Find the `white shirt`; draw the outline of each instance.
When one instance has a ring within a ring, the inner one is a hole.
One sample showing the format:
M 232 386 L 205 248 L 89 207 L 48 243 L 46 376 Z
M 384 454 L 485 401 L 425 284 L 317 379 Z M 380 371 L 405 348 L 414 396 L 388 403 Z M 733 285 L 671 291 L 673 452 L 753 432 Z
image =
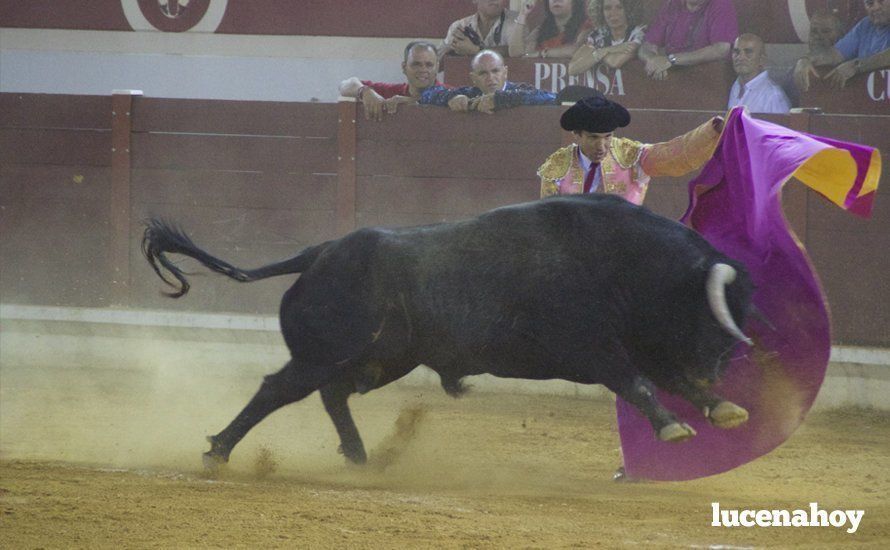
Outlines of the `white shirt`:
M 745 85 L 743 93 L 739 78 L 735 80 L 730 92 L 727 110 L 740 105 L 746 106 L 753 113 L 788 113 L 790 109 L 790 102 L 781 87 L 769 78 L 767 71 L 762 71 Z

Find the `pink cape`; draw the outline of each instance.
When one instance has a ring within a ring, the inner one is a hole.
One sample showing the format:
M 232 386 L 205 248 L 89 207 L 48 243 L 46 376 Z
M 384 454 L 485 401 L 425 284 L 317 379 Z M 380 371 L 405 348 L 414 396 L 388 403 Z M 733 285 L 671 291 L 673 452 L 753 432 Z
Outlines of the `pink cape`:
M 881 168 L 880 152 L 872 148 L 805 134 L 750 117 L 739 107 L 729 113 L 719 145 L 699 176 L 689 184 L 690 204 L 682 221 L 702 234 L 713 246 L 746 265 L 756 286 L 753 302 L 775 328 L 750 318 L 743 331 L 757 343 L 753 349 L 740 344 L 715 392 L 750 411 L 749 421 L 738 429 L 722 430 L 711 426 L 696 408 L 677 396 L 659 391 L 660 402 L 699 432 L 693 439 L 677 444 L 658 441 L 650 423 L 633 407 L 619 398 L 617 404 L 618 424 L 626 472 L 630 477 L 657 480 L 688 480 L 724 472 L 760 457 L 784 442 L 802 422 L 821 387 L 828 363 L 831 343 L 830 326 L 826 302 L 811 262 L 785 220 L 781 208 L 781 189 L 792 175 L 839 206 L 864 217 L 869 216 Z

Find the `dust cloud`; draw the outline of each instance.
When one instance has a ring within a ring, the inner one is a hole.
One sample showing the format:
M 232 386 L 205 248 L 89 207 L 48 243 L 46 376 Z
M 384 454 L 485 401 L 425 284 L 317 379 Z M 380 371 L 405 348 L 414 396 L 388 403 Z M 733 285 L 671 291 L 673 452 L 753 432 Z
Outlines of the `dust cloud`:
M 91 338 L 93 356 L 120 359 L 99 361 L 93 366 L 67 366 L 63 363 L 22 365 L 9 362 L 7 353 L 0 367 L 0 459 L 62 462 L 101 468 L 175 473 L 203 479 L 202 453 L 210 448 L 205 436 L 219 432 L 244 406 L 259 387 L 263 376 L 280 368 L 280 363 L 231 366 L 197 355 L 168 339 L 138 338 Z M 455 400 L 436 388 L 393 385 L 349 400 L 370 459 L 366 467 L 351 466 L 337 451 L 340 442 L 317 394 L 278 410 L 254 428 L 235 449 L 229 463 L 219 474 L 222 479 L 243 480 L 286 479 L 368 487 L 449 488 L 514 492 L 553 491 L 546 466 L 526 464 L 521 455 L 510 457 L 509 468 L 485 440 L 467 436 L 462 411 L 468 403 L 490 411 L 484 422 L 488 429 L 506 431 L 519 442 L 547 443 L 558 436 L 544 421 L 552 416 L 522 407 L 515 410 L 489 410 L 490 395 L 472 395 Z M 607 423 L 600 432 L 605 439 L 604 480 L 617 462 L 617 435 Z M 105 349 L 97 349 L 95 342 L 105 342 Z M 612 409 L 607 400 L 601 406 Z

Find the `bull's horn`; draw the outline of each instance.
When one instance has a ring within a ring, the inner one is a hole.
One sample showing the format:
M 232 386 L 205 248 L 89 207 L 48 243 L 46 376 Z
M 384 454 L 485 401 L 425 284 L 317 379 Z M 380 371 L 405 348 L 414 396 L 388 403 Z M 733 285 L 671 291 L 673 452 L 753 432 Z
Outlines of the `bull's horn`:
M 725 286 L 732 283 L 736 277 L 736 270 L 728 264 L 718 263 L 713 265 L 710 271 L 706 285 L 708 302 L 712 312 L 719 323 L 729 334 L 752 347 L 753 343 L 737 326 L 730 313 L 725 294 Z

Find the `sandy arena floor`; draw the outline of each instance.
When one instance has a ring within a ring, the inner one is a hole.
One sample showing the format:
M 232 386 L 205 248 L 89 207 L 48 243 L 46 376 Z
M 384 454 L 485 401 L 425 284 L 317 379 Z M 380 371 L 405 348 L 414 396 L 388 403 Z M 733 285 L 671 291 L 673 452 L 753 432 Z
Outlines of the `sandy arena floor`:
M 60 368 L 18 368 L 4 365 L 0 371 L 0 542 L 3 548 L 143 547 L 346 548 L 448 547 L 549 548 L 627 547 L 674 548 L 890 546 L 890 415 L 871 411 L 816 412 L 785 445 L 760 460 L 729 473 L 695 482 L 618 484 L 610 480 L 619 457 L 612 402 L 548 396 L 473 394 L 455 401 L 434 388 L 395 387 L 350 400 L 373 462 L 366 468 L 347 467 L 336 451 L 338 441 L 317 396 L 277 412 L 252 432 L 234 452 L 230 466 L 218 479 L 207 479 L 199 468 L 205 435 L 220 431 L 258 387 L 260 376 L 183 375 L 188 365 L 166 372 Z M 726 508 L 797 509 L 818 501 L 821 509 L 865 509 L 864 519 L 855 535 L 838 528 L 727 528 L 710 526 L 712 501 Z M 413 423 L 396 428 L 397 417 L 413 410 Z

